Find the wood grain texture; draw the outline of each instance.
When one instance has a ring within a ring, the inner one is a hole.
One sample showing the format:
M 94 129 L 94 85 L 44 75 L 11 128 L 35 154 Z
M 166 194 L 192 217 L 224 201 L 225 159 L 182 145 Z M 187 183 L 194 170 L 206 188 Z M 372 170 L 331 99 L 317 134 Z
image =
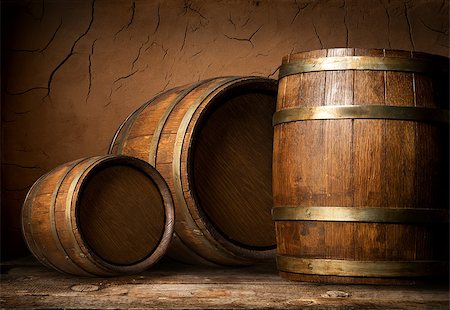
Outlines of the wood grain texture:
M 353 119 L 347 120 L 302 121 L 283 123 L 275 126 L 274 137 L 273 182 L 274 206 L 333 206 L 448 209 L 448 125 L 410 121 L 392 120 Z M 424 261 L 429 260 L 448 261 L 448 224 L 427 225 L 408 223 L 393 224 L 348 222 L 340 223 L 313 221 L 278 221 L 276 225 L 278 253 L 297 257 L 365 261 Z M 420 107 L 448 109 L 448 101 L 442 100 L 449 92 L 442 85 L 447 76 L 387 71 L 351 70 L 301 73 L 281 78 L 278 99 L 277 112 L 285 108 L 324 105 L 382 105 Z M 432 62 L 449 60 L 425 54 L 400 51 L 356 49 L 347 48 L 322 50 L 285 56 L 283 63 L 309 58 L 340 56 L 370 56 L 412 59 L 427 59 Z M 414 283 L 419 279 L 364 278 L 298 274 L 282 272 L 283 276 L 293 280 L 345 283 Z M 445 277 L 447 273 L 443 272 L 435 276 Z
M 124 122 L 111 143 L 110 152 L 114 154 L 124 154 L 136 156 L 153 164 L 165 178 L 174 196 L 176 216 L 175 230 L 177 235 L 168 253 L 171 257 L 192 263 L 209 261 L 219 264 L 232 265 L 247 264 L 253 261 L 274 257 L 275 237 L 270 211 L 272 206 L 271 183 L 271 166 L 273 130 L 271 126 L 271 118 L 275 109 L 276 93 L 276 82 L 270 79 L 255 77 L 225 77 L 209 79 L 162 93 L 149 104 L 138 110 Z
M 274 100 L 273 95 L 248 93 L 224 99 L 222 104 L 218 103 L 214 111 L 210 112 L 202 127 L 197 130 L 197 139 L 193 147 L 192 183 L 199 203 L 206 215 L 217 229 L 229 238 L 243 245 L 250 245 L 254 247 L 272 247 L 275 243 L 274 225 L 269 215 L 273 204 L 271 192 L 271 173 L 271 156 L 273 144 L 273 129 L 267 116 L 274 113 Z
M 89 245 L 100 257 L 114 264 L 130 265 L 145 259 L 158 245 L 164 229 L 165 220 L 164 203 L 158 188 L 147 175 L 132 167 L 117 165 L 100 169 L 89 179 L 80 193 L 79 204 L 79 224 L 85 240 Z
M 2 265 L 2 295 L 0 299 L 0 308 L 27 308 L 39 309 L 68 308 L 99 309 L 104 308 L 187 309 L 367 309 L 447 309 L 449 305 L 448 287 L 444 285 L 422 286 L 393 286 L 326 284 L 315 284 L 287 281 L 278 276 L 275 265 L 263 265 L 235 268 L 216 268 L 204 266 L 191 266 L 162 260 L 152 268 L 137 275 L 112 278 L 86 278 L 62 275 L 41 266 L 28 260 L 21 260 Z
M 22 229 L 30 250 L 42 263 L 61 272 L 86 276 L 104 276 L 140 272 L 155 263 L 164 254 L 172 235 L 174 211 L 169 189 L 155 169 L 143 161 L 123 156 L 117 157 L 109 155 L 78 160 L 59 166 L 37 181 L 30 191 L 24 203 L 22 214 Z

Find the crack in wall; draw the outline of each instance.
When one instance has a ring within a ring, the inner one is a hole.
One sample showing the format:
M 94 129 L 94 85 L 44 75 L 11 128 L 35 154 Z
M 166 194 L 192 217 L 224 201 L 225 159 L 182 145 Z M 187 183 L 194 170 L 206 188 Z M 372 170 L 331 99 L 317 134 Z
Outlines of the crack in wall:
M 43 154 L 47 159 L 51 157 L 42 149 L 41 148 L 37 149 L 27 149 L 23 148 L 25 149 L 16 149 L 15 152 L 33 153 L 36 153 L 37 150 L 38 152 Z
M 108 100 L 109 98 L 108 102 L 103 106 L 105 107 L 109 106 L 112 102 L 112 97 L 113 89 L 111 85 L 109 96 L 108 94 Z
M 170 78 L 169 81 L 168 79 L 162 90 L 160 91 L 163 92 L 167 89 L 167 88 L 170 82 Z
M 106 107 L 109 106 L 112 102 L 112 94 L 114 90 L 116 91 L 122 87 L 124 85 L 122 84 L 118 86 L 113 90 L 113 88 L 117 82 L 127 79 L 136 74 L 140 70 L 136 69 L 135 70 L 128 74 L 124 76 L 122 76 L 113 81 L 112 86 L 111 84 L 110 92 L 108 96 L 108 102 L 102 107 Z
M 297 7 L 297 11 L 291 22 L 291 26 L 293 24 L 298 16 L 302 10 L 303 10 L 307 7 L 308 7 L 310 3 L 306 3 L 305 5 L 301 7 L 298 3 L 297 0 L 295 0 L 295 4 Z
M 15 111 L 8 111 L 8 114 L 10 114 L 10 112 L 11 112 L 15 115 L 19 115 L 19 116 L 27 114 L 30 112 L 31 112 L 31 110 L 27 110 L 25 111 L 19 112 Z M 12 119 L 7 119 L 7 118 L 2 116 L 2 122 L 6 123 L 10 123 L 14 122 L 18 120 L 18 118 Z
M 343 0 L 343 7 L 345 12 L 344 15 L 344 23 L 346 30 L 346 47 L 349 47 L 349 29 L 347 24 L 347 20 L 348 10 L 346 3 L 346 0 Z
M 20 112 L 14 111 L 13 112 L 14 114 L 19 115 L 24 115 L 29 113 L 30 111 L 31 113 L 31 110 L 27 110 L 25 111 Z
M 235 31 L 236 29 L 236 25 L 232 19 L 232 16 L 230 11 L 229 14 L 228 21 L 233 25 L 234 29 Z
M 447 26 L 445 31 L 439 29 L 433 28 L 426 24 L 425 23 L 420 17 L 419 20 L 422 24 L 425 27 L 431 31 L 438 33 L 445 36 L 449 36 L 449 30 Z
M 228 34 L 224 34 L 225 37 L 232 40 L 242 41 L 246 41 L 249 42 L 254 48 L 254 45 L 252 41 L 253 38 L 256 34 L 262 27 L 264 25 L 262 25 L 254 31 L 248 38 L 233 37 L 226 35 Z
M 89 53 L 88 59 L 89 63 L 88 64 L 88 82 L 89 80 L 88 86 L 88 90 L 86 98 L 86 104 L 88 101 L 90 96 L 92 84 L 92 68 L 91 70 L 92 64 L 92 59 L 94 52 L 94 47 L 97 40 L 96 38 L 92 43 L 91 48 L 90 55 Z
M 132 63 L 131 69 L 133 72 L 134 68 L 134 67 L 139 58 L 141 54 L 142 49 L 149 41 L 150 39 L 148 34 L 147 36 L 147 40 L 145 42 L 141 43 L 141 45 L 138 50 L 138 52 L 135 58 Z
M 199 26 L 193 26 L 190 28 L 190 32 L 193 33 L 197 31 L 201 28 L 205 26 L 201 24 L 197 25 Z
M 120 77 L 113 82 L 113 84 L 114 84 L 120 81 L 128 78 L 132 76 L 138 72 L 138 69 L 135 70 L 127 75 Z
M 246 21 L 241 25 L 241 28 L 243 28 L 249 23 L 250 19 L 250 17 L 248 17 Z
M 185 45 L 187 35 L 187 31 L 189 23 L 187 23 L 185 28 L 183 40 L 182 45 L 180 49 L 180 51 L 182 51 Z
M 36 165 L 34 166 L 27 166 L 14 163 L 1 163 L 2 167 L 3 165 L 7 166 L 11 166 L 20 168 L 25 169 L 38 169 L 44 171 L 46 170 L 44 169 L 43 168 Z
M 163 58 L 162 56 L 163 61 L 166 56 L 168 52 L 168 49 L 165 49 L 163 44 L 161 44 L 155 41 L 154 41 L 150 44 L 151 45 L 147 47 L 144 52 L 148 51 L 151 47 L 156 46 L 160 47 L 160 48 L 164 53 Z
M 384 1 L 380 0 L 380 2 L 384 9 L 387 17 L 387 31 L 388 47 L 391 48 L 391 44 L 390 37 L 391 33 L 390 29 L 391 25 L 391 19 L 387 6 L 382 2 Z
M 12 49 L 13 52 L 26 52 L 33 53 L 37 52 L 42 53 L 48 48 L 55 38 L 62 25 L 62 18 L 61 16 L 60 22 L 56 29 L 53 33 L 51 37 L 48 41 L 44 47 L 36 49 Z
M 144 68 L 138 71 L 139 72 L 144 72 L 149 68 L 149 64 L 147 64 Z
M 200 10 L 193 7 L 192 6 L 192 1 L 188 0 L 185 0 L 183 9 L 184 9 L 183 15 L 184 15 L 189 11 L 190 11 L 196 14 L 202 19 L 209 23 L 209 19 L 204 16 L 200 11 Z
M 272 73 L 267 76 L 269 78 L 270 78 L 275 75 L 278 70 L 279 72 L 279 70 L 281 66 L 280 64 Z
M 191 58 L 192 58 L 198 55 L 203 52 L 203 49 L 201 49 L 201 50 L 192 55 L 191 54 Z
M 448 0 L 443 0 L 441 3 L 441 5 L 439 9 L 439 12 L 443 10 L 445 6 L 448 2 Z M 448 16 L 448 13 L 447 14 Z
M 160 14 L 160 5 L 162 4 L 158 3 L 157 12 L 157 23 L 154 31 L 153 34 L 155 34 L 159 28 L 160 24 L 160 19 L 161 21 Z
M 51 85 L 53 81 L 54 77 L 57 72 L 70 58 L 74 53 L 75 48 L 77 44 L 89 31 L 90 30 L 94 20 L 95 4 L 96 0 L 92 0 L 91 9 L 91 15 L 89 23 L 86 29 L 74 42 L 70 50 L 68 55 L 53 69 L 49 77 L 49 78 L 47 86 L 47 92 L 46 96 L 43 97 L 43 99 L 50 96 L 51 92 Z
M 22 95 L 34 90 L 39 90 L 37 89 L 44 90 L 48 90 L 48 88 L 47 87 L 37 86 L 38 87 L 33 87 L 23 91 L 17 92 L 11 92 L 6 89 L 6 91 L 5 89 L 6 94 L 14 96 L 18 95 Z
M 319 42 L 322 49 L 324 48 L 323 42 L 322 41 L 317 30 L 316 26 L 314 22 L 314 19 L 312 19 L 312 23 L 315 34 Z
M 44 17 L 45 13 L 45 0 L 42 0 L 42 4 L 41 15 L 39 20 L 42 21 Z
M 132 24 L 134 20 L 136 5 L 135 1 L 134 0 L 130 9 L 131 11 L 131 15 L 127 24 L 123 26 L 120 30 L 116 32 L 114 36 L 114 40 L 115 40 L 118 34 L 123 31 L 129 28 Z
M 408 11 L 407 3 L 405 1 L 404 6 L 404 12 L 406 19 L 408 27 L 409 32 L 409 36 L 412 47 L 412 50 L 415 51 L 415 44 L 413 39 L 412 30 L 412 26 L 410 22 Z
M 173 68 L 176 62 L 176 61 L 174 58 L 170 67 L 166 72 L 165 74 L 164 81 L 166 81 L 166 83 L 163 88 L 160 92 L 161 93 L 165 91 L 170 83 L 173 76 Z

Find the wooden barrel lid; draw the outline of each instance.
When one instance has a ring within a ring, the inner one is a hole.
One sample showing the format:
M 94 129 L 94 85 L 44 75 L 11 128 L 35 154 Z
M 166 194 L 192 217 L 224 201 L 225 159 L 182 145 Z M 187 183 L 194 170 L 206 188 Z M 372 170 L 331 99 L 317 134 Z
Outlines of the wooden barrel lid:
M 90 250 L 103 260 L 113 265 L 131 266 L 146 261 L 162 254 L 165 250 L 173 232 L 173 218 L 174 214 L 170 192 L 163 179 L 153 167 L 139 159 L 123 156 L 108 159 L 92 169 L 83 181 L 77 203 L 78 223 L 82 239 L 88 244 Z
M 270 213 L 273 204 L 271 182 L 271 168 L 273 139 L 272 116 L 275 110 L 276 100 L 276 89 L 271 88 L 277 84 L 263 83 L 258 81 L 253 84 L 249 83 L 234 86 L 222 95 L 214 98 L 207 111 L 200 120 L 200 124 L 196 131 L 196 139 L 192 148 L 192 169 L 191 177 L 196 199 L 200 209 L 219 233 L 233 243 L 244 248 L 253 249 L 273 248 L 276 242 L 274 231 L 274 226 Z

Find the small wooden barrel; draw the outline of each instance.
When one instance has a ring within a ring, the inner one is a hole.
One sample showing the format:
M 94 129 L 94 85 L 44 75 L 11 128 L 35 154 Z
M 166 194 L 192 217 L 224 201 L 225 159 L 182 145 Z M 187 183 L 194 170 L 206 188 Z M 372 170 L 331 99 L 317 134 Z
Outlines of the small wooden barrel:
M 448 59 L 414 52 L 344 48 L 313 51 L 286 56 L 280 69 L 277 109 L 273 119 L 274 127 L 273 188 L 274 198 L 273 218 L 276 222 L 277 247 L 277 262 L 281 275 L 292 280 L 344 283 L 414 283 L 433 276 L 448 276 L 448 185 L 448 118 L 448 74 L 442 74 L 448 67 Z
M 170 191 L 160 174 L 147 163 L 131 157 L 108 155 L 77 160 L 57 167 L 36 181 L 28 193 L 23 206 L 22 215 L 22 228 L 25 239 L 30 250 L 38 260 L 47 266 L 65 273 L 86 276 L 107 276 L 136 273 L 145 270 L 163 256 L 169 244 L 173 232 L 174 212 Z
M 225 77 L 206 80 L 194 84 L 173 89 L 158 95 L 131 114 L 118 129 L 110 147 L 110 153 L 134 156 L 151 163 L 165 178 L 174 196 L 176 218 L 174 239 L 168 253 L 170 257 L 191 263 L 208 262 L 225 265 L 241 265 L 268 258 L 274 259 L 276 239 L 270 212 L 273 205 L 271 189 L 271 166 L 273 135 L 271 120 L 276 104 L 276 80 L 258 77 Z

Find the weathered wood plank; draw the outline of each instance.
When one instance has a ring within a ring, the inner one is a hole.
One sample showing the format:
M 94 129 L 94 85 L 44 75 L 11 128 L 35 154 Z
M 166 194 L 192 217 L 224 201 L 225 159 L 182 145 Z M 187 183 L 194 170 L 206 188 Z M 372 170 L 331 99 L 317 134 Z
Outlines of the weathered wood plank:
M 2 264 L 0 308 L 132 308 L 208 309 L 243 308 L 248 309 L 263 308 L 293 309 L 304 308 L 389 309 L 448 309 L 449 303 L 448 286 L 423 287 L 411 286 L 329 285 L 287 281 L 279 277 L 273 264 L 238 268 L 224 268 L 191 266 L 164 260 L 151 269 L 138 275 L 109 278 L 86 278 L 63 275 L 37 264 L 31 264 L 27 261 Z

